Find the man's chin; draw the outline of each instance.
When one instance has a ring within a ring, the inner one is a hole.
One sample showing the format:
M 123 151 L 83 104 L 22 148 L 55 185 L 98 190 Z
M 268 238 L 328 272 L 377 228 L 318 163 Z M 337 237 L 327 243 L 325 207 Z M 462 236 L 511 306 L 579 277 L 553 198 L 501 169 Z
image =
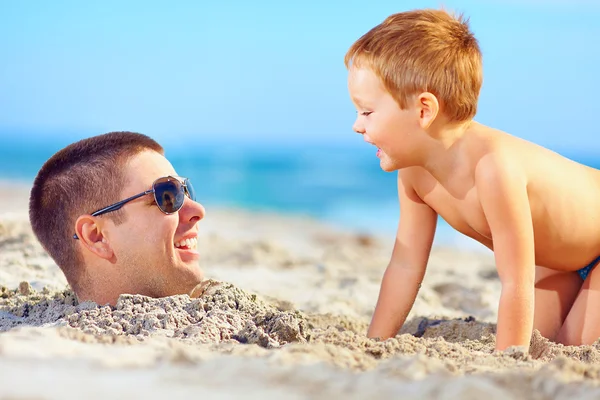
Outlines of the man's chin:
M 175 275 L 171 275 L 170 282 L 174 283 L 170 291 L 174 295 L 185 294 L 189 294 L 195 286 L 202 282 L 204 278 L 204 274 L 198 263 L 185 263 L 176 267 L 177 271 Z
M 187 270 L 189 274 L 191 279 L 197 283 L 194 284 L 196 284 L 200 282 L 204 279 L 204 273 L 200 266 L 198 262 L 194 262 L 196 263 L 186 263 L 186 270 Z

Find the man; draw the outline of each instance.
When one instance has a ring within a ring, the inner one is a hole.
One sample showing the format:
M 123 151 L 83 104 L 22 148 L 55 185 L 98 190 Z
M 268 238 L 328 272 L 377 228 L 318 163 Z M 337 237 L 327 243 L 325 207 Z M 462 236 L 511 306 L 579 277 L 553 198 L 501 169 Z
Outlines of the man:
M 32 187 L 29 206 L 30 221 L 35 235 L 63 272 L 80 301 L 90 300 L 100 304 L 115 304 L 120 294 L 128 293 L 157 297 L 189 293 L 202 281 L 203 274 L 198 264 L 197 239 L 197 223 L 206 215 L 203 206 L 194 200 L 195 196 L 189 180 L 177 176 L 173 167 L 165 157 L 163 148 L 154 140 L 144 135 L 131 132 L 112 132 L 76 142 L 57 152 L 41 168 Z

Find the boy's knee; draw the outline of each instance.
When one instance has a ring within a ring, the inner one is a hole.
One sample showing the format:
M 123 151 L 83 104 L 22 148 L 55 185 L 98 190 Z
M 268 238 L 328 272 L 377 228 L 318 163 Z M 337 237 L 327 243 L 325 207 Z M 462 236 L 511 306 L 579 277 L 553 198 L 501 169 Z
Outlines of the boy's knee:
M 578 330 L 574 329 L 566 324 L 565 323 L 558 333 L 555 341 L 566 346 L 574 346 L 589 345 L 594 343 L 598 338 L 596 337 L 586 337 L 590 336 Z
M 567 345 L 577 345 L 576 341 L 575 341 L 573 336 L 568 334 L 568 330 L 564 329 L 564 325 L 559 331 L 557 335 L 556 336 L 555 342 L 560 344 Z

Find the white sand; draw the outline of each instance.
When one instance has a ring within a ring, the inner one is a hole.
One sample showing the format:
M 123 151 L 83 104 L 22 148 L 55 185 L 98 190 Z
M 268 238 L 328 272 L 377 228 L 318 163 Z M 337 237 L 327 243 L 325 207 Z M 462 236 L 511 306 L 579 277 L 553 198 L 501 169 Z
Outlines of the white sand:
M 435 248 L 427 274 L 407 324 L 397 337 L 383 342 L 366 339 L 365 332 L 377 297 L 381 276 L 389 258 L 393 238 L 366 237 L 324 225 L 308 218 L 248 213 L 237 210 L 210 210 L 201 225 L 199 242 L 205 274 L 216 281 L 200 299 L 190 299 L 187 295 L 161 299 L 124 295 L 115 309 L 90 303 L 77 304 L 60 271 L 32 236 L 27 217 L 27 187 L 7 193 L 5 185 L 0 184 L 0 204 L 10 201 L 0 214 L 0 293 L 0 398 L 158 398 L 208 395 L 212 398 L 357 398 L 464 399 L 537 398 L 541 399 L 600 398 L 600 346 L 563 347 L 535 335 L 529 356 L 518 351 L 493 354 L 496 311 L 500 288 L 491 254 Z

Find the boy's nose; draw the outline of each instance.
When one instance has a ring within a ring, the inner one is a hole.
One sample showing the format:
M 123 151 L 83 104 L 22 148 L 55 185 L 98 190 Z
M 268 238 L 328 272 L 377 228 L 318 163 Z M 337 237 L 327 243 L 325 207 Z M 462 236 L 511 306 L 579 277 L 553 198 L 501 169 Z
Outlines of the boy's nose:
M 365 133 L 364 126 L 360 123 L 358 118 L 357 118 L 354 123 L 352 128 L 355 132 L 359 134 L 363 134 Z

